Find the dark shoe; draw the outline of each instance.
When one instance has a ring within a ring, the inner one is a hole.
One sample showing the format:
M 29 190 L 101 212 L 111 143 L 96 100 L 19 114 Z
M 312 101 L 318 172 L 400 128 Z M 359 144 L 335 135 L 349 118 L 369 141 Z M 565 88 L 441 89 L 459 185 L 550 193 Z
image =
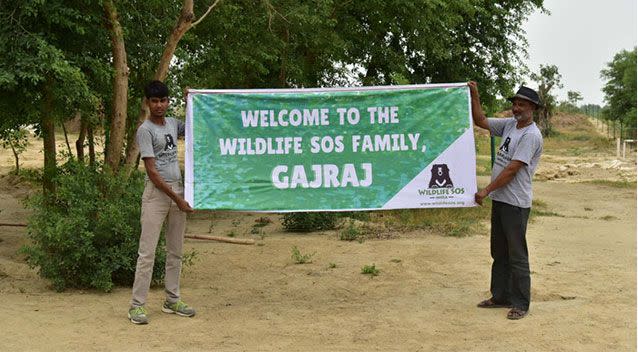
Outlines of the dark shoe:
M 512 308 L 511 304 L 507 303 L 502 303 L 494 301 L 492 297 L 489 299 L 485 300 L 476 305 L 478 306 L 476 307 L 483 308 Z
M 528 314 L 528 310 L 524 310 L 520 308 L 513 308 L 508 312 L 507 317 L 508 319 L 513 320 L 518 320 L 523 318 Z

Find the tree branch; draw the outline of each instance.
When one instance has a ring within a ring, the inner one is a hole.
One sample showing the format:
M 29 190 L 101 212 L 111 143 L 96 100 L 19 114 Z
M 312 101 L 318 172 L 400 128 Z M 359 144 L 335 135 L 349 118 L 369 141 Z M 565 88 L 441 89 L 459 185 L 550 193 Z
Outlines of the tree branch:
M 217 6 L 217 4 L 222 0 L 216 0 L 207 10 L 201 17 L 191 24 L 191 27 L 195 27 L 198 24 L 211 12 L 213 8 Z

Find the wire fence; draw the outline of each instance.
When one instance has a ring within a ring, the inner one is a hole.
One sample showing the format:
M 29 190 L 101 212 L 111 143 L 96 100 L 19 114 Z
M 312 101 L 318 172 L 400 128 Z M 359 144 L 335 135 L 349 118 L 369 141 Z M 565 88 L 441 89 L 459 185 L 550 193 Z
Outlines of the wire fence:
M 606 120 L 595 116 L 594 120 L 597 128 L 605 133 L 608 139 L 615 141 L 616 149 L 616 156 L 624 158 L 633 156 L 635 159 L 635 153 L 637 150 L 637 140 L 638 142 L 636 126 L 627 126 L 617 121 Z
M 628 126 L 618 121 L 613 120 L 613 121 L 597 118 L 595 118 L 596 123 L 598 128 L 602 129 L 606 134 L 609 139 L 616 139 L 620 138 L 622 140 L 637 140 L 637 131 L 636 127 L 632 126 Z

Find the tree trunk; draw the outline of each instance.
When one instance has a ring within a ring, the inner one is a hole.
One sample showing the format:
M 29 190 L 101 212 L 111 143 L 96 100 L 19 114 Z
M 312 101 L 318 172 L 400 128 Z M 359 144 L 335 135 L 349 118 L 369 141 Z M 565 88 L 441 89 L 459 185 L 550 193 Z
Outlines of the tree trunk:
M 290 36 L 287 26 L 284 30 L 284 39 L 285 45 L 283 49 L 283 53 L 281 55 L 281 63 L 280 70 L 278 78 L 279 80 L 279 85 L 281 88 L 285 88 L 287 84 L 287 74 L 286 70 L 288 55 L 288 47 Z
M 53 97 L 51 92 L 52 80 L 48 79 L 44 88 L 44 101 L 41 122 L 43 141 L 44 158 L 43 183 L 43 192 L 45 199 L 52 200 L 55 194 L 55 188 L 54 179 L 57 173 L 56 158 L 55 127 L 54 118 L 52 114 Z
M 87 124 L 86 118 L 82 117 L 81 112 L 77 112 L 76 117 L 79 117 L 81 122 L 80 127 L 80 132 L 78 138 L 75 143 L 76 149 L 77 158 L 80 163 L 84 163 L 84 143 L 86 138 Z
M 71 158 L 73 156 L 71 147 L 70 146 L 68 135 L 68 133 L 64 122 L 61 123 L 61 124 L 63 131 L 67 148 L 68 151 Z
M 94 140 L 93 127 L 89 125 L 87 127 L 88 138 L 89 150 L 89 164 L 91 167 L 95 167 L 95 161 L 96 163 L 95 154 L 95 147 Z
M 161 58 L 153 79 L 162 81 L 166 78 L 174 53 L 179 42 L 185 33 L 205 18 L 210 12 L 221 0 L 216 0 L 198 20 L 194 22 L 193 0 L 184 0 L 182 6 L 180 15 L 167 41 Z M 140 125 L 148 118 L 149 113 L 146 102 L 146 98 L 143 98 L 140 110 L 135 128 L 128 137 L 127 142 L 125 165 L 125 171 L 128 176 L 135 168 L 139 154 L 139 147 L 135 140 L 135 132 Z
M 14 154 L 15 164 L 16 175 L 18 175 L 20 171 L 19 168 L 19 155 L 16 150 L 13 144 L 11 142 L 11 146 L 10 144 L 13 154 Z
M 105 0 L 103 4 L 107 19 L 107 27 L 110 31 L 113 56 L 113 64 L 115 71 L 115 75 L 113 85 L 113 95 L 112 110 L 113 112 L 109 134 L 109 142 L 105 149 L 106 151 L 106 164 L 114 174 L 118 170 L 121 158 L 126 127 L 128 87 L 128 80 L 127 53 L 126 53 L 122 27 L 118 19 L 118 15 L 117 10 L 112 0 Z

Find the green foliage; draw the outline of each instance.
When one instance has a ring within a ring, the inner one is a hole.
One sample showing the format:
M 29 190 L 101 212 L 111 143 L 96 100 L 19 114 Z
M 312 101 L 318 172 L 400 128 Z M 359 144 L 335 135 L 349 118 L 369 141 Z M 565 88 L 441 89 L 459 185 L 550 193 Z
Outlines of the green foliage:
M 226 88 L 269 88 L 452 82 L 475 80 L 485 89 L 484 104 L 491 107 L 497 94 L 506 95 L 521 77 L 526 45 L 522 24 L 533 11 L 542 7 L 543 0 L 516 0 L 483 2 L 418 0 L 366 1 L 337 2 L 330 0 L 307 2 L 272 0 L 260 2 L 239 0 L 223 3 L 204 21 L 187 33 L 178 56 L 184 68 L 174 78 L 195 87 Z
M 364 265 L 361 270 L 361 273 L 366 275 L 370 275 L 371 277 L 378 276 L 380 272 L 380 270 L 375 267 L 375 264 L 371 264 L 373 265 Z
M 583 114 L 594 117 L 600 117 L 602 109 L 603 108 L 596 104 L 584 104 L 586 105 L 582 105 L 579 109 L 579 111 Z
M 637 104 L 636 100 L 637 92 L 637 54 L 636 47 L 631 51 L 623 50 L 615 55 L 613 61 L 608 63 L 606 68 L 601 71 L 601 77 L 607 81 L 603 89 L 605 96 L 605 100 L 607 104 L 603 110 L 603 114 L 606 119 L 618 121 L 624 125 L 633 128 L 635 138 L 635 132 L 637 116 Z
M 568 98 L 568 102 L 573 105 L 575 106 L 579 103 L 578 102 L 583 100 L 583 97 L 581 93 L 577 91 L 569 91 L 567 92 Z
M 577 113 L 582 111 L 578 106 L 578 103 L 584 99 L 581 93 L 577 91 L 567 91 L 567 100 L 562 102 L 558 105 L 557 110 L 564 112 L 573 113 Z
M 285 230 L 292 232 L 307 232 L 327 230 L 332 230 L 336 228 L 340 218 L 347 218 L 354 220 L 366 221 L 370 220 L 370 213 L 365 211 L 356 211 L 354 212 L 307 212 L 287 213 L 282 216 L 282 223 Z
M 283 222 L 282 223 L 286 231 L 295 232 L 307 232 L 325 230 L 330 230 L 335 229 L 339 216 L 336 212 L 298 212 L 296 213 L 285 213 L 282 218 Z
M 140 229 L 141 196 L 144 185 L 142 173 L 134 173 L 127 181 L 118 175 L 109 176 L 99 170 L 74 162 L 68 162 L 61 169 L 55 180 L 57 191 L 56 196 L 51 202 L 41 195 L 32 197 L 29 205 L 33 211 L 28 228 L 31 244 L 23 247 L 22 252 L 26 254 L 28 263 L 33 267 L 37 267 L 41 276 L 52 281 L 54 288 L 59 291 L 69 288 L 93 288 L 109 292 L 114 285 L 130 285 L 134 278 Z M 161 236 L 152 277 L 155 282 L 163 280 L 165 256 L 163 235 Z
M 339 239 L 343 241 L 353 241 L 358 240 L 356 241 L 362 242 L 363 241 L 363 237 L 364 235 L 361 229 L 356 226 L 353 221 L 350 221 L 348 227 L 339 232 Z
M 0 144 L 4 148 L 11 149 L 14 156 L 15 162 L 15 173 L 18 174 L 20 173 L 19 160 L 19 155 L 25 151 L 29 143 L 28 140 L 28 131 L 23 128 L 14 128 L 12 129 L 0 130 Z
M 490 214 L 490 199 L 486 199 L 483 206 L 468 208 L 443 208 L 421 209 L 409 209 L 388 211 L 385 220 L 390 226 L 409 230 L 426 228 L 442 235 L 459 237 L 484 231 L 484 225 L 479 221 L 483 219 L 489 222 Z
M 312 257 L 317 253 L 307 254 L 302 254 L 298 248 L 296 247 L 298 246 L 293 246 L 291 250 L 291 257 L 293 260 L 295 264 L 304 264 L 311 263 L 312 261 Z
M 182 264 L 183 268 L 191 267 L 197 261 L 199 257 L 199 253 L 195 250 L 191 250 L 193 251 L 183 253 L 182 258 Z M 184 270 L 183 269 L 182 274 L 186 271 Z
M 276 0 L 260 1 L 237 0 L 220 2 L 208 16 L 185 34 L 175 52 L 173 68 L 166 80 L 177 98 L 184 87 L 213 88 L 267 88 L 451 82 L 477 80 L 485 90 L 483 102 L 490 109 L 495 103 L 495 96 L 507 94 L 524 71 L 522 63 L 527 46 L 522 27 L 525 19 L 536 9 L 542 9 L 542 0 L 504 0 L 483 2 L 426 0 L 358 1 L 337 2 L 330 0 L 307 2 Z M 108 23 L 105 19 L 103 1 L 57 0 L 17 0 L 3 2 L 0 11 L 0 52 L 4 53 L 0 65 L 0 131 L 6 127 L 4 122 L 39 125 L 46 116 L 65 121 L 77 112 L 94 122 L 101 121 L 107 145 L 113 92 L 113 58 Z M 128 71 L 129 97 L 127 127 L 129 135 L 135 130 L 143 84 L 154 75 L 168 36 L 179 14 L 183 2 L 175 0 L 161 1 L 117 0 L 117 9 L 124 34 Z M 194 17 L 198 21 L 212 2 L 195 2 Z M 54 172 L 55 165 L 48 165 L 44 176 L 47 181 Z M 177 111 L 181 111 L 182 99 L 175 99 Z
M 557 99 L 552 93 L 553 88 L 561 88 L 562 86 L 561 80 L 562 76 L 558 71 L 558 67 L 555 65 L 540 65 L 539 73 L 534 73 L 530 75 L 531 79 L 537 82 L 538 86 L 538 92 L 542 105 L 535 113 L 534 119 L 544 136 L 548 136 L 552 134 L 553 129 L 550 120 L 557 106 Z
M 0 8 L 0 36 L 0 50 L 3 54 L 3 58 L 0 62 L 0 113 L 5 120 L 11 120 L 23 125 L 38 124 L 43 114 L 48 114 L 61 119 L 71 117 L 77 110 L 94 111 L 97 101 L 90 87 L 92 80 L 90 73 L 98 67 L 97 62 L 87 63 L 88 58 L 97 54 L 101 47 L 108 46 L 108 42 L 95 41 L 94 35 L 99 32 L 90 27 L 100 23 L 100 18 L 93 5 L 85 2 L 52 0 L 53 1 L 18 0 L 4 3 Z

